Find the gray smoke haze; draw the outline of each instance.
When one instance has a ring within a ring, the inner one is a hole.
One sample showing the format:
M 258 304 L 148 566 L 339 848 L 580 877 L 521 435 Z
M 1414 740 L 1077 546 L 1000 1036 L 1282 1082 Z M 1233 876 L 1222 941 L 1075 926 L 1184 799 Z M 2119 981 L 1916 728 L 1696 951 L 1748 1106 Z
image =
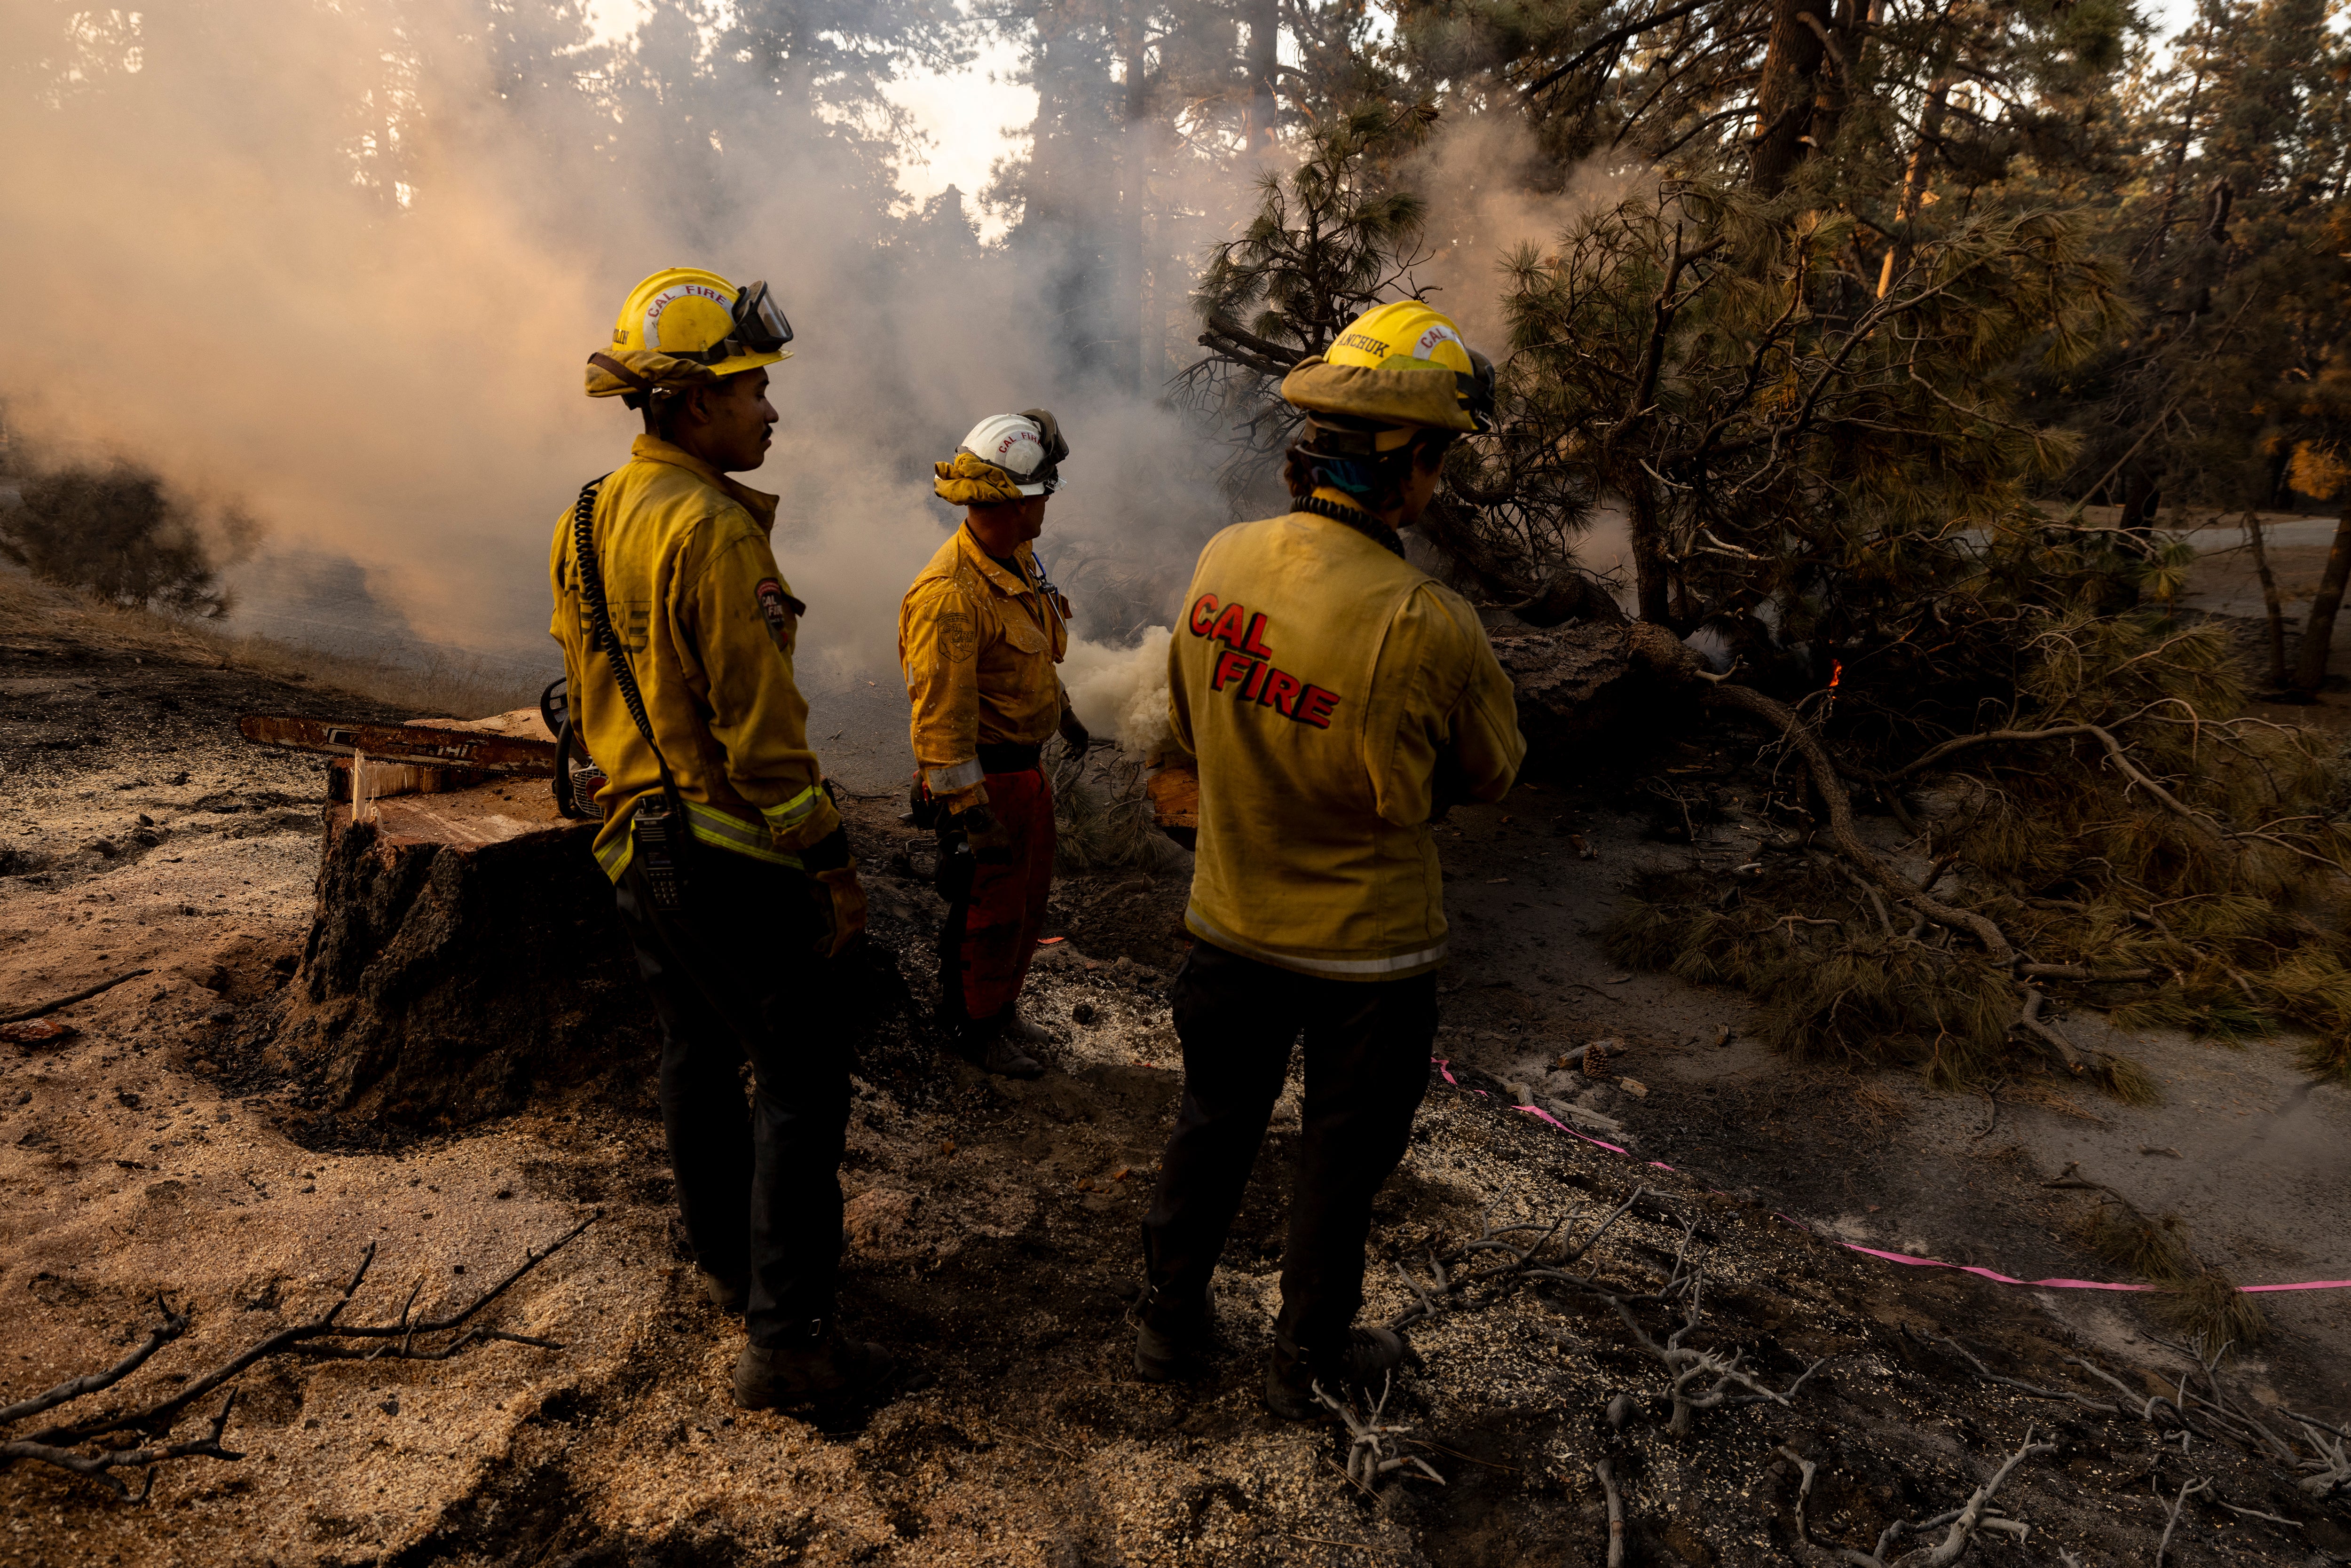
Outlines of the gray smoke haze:
M 811 684 L 889 675 L 898 595 L 943 538 L 951 512 L 929 493 L 929 468 L 981 413 L 1041 404 L 1058 409 L 1075 450 L 1043 544 L 1096 635 L 1166 619 L 1161 598 L 1224 512 L 1196 439 L 1176 413 L 1076 377 L 1027 263 L 983 251 L 958 213 L 904 223 L 873 197 L 871 174 L 814 114 L 771 93 L 703 94 L 679 110 L 622 79 L 657 48 L 691 49 L 692 40 L 647 38 L 608 66 L 621 116 L 580 89 L 502 80 L 483 5 L 243 0 L 96 14 L 36 2 L 0 10 L 0 45 L 18 80 L 0 100 L 0 267 L 37 322 L 0 361 L 0 390 L 20 434 L 57 455 L 132 454 L 196 494 L 235 496 L 266 523 L 284 581 L 326 580 L 319 559 L 347 557 L 366 585 L 340 601 L 410 637 L 555 664 L 545 633 L 549 535 L 580 483 L 624 461 L 636 417 L 581 392 L 581 367 L 636 279 L 674 262 L 770 279 L 799 334 L 770 392 L 784 418 L 766 467 L 741 478 L 783 497 L 775 546 L 810 613 L 802 634 Z
M 960 209 L 906 213 L 871 142 L 846 137 L 801 95 L 695 71 L 701 39 L 666 11 L 628 48 L 580 50 L 567 10 L 482 0 L 176 0 L 133 13 L 24 0 L 0 9 L 0 54 L 14 79 L 0 99 L 0 269 L 27 309 L 0 367 L 0 397 L 27 443 L 60 458 L 128 455 L 196 496 L 240 503 L 269 529 L 269 545 L 244 575 L 254 629 L 319 643 L 479 653 L 552 674 L 545 563 L 552 527 L 582 482 L 624 461 L 635 416 L 581 392 L 581 369 L 631 286 L 658 267 L 688 262 L 772 283 L 799 334 L 770 392 L 784 418 L 767 465 L 743 480 L 782 496 L 775 549 L 804 600 L 803 681 L 858 697 L 862 729 L 895 710 L 895 605 L 953 519 L 929 491 L 929 468 L 982 413 L 1042 404 L 1057 410 L 1075 449 L 1040 551 L 1077 604 L 1102 714 L 1148 711 L 1149 662 L 1107 658 L 1168 618 L 1199 542 L 1230 517 L 1214 480 L 1223 453 L 1177 410 L 1081 371 L 1044 241 L 983 248 Z M 1450 126 L 1421 159 L 1440 295 L 1476 341 L 1499 344 L 1493 260 L 1511 242 L 1553 235 L 1593 192 L 1530 198 L 1513 189 L 1533 154 L 1512 129 Z M 1154 177 L 1158 204 L 1204 214 L 1179 256 L 1253 205 L 1248 169 Z M 1163 277 L 1155 298 L 1183 345 L 1181 290 Z

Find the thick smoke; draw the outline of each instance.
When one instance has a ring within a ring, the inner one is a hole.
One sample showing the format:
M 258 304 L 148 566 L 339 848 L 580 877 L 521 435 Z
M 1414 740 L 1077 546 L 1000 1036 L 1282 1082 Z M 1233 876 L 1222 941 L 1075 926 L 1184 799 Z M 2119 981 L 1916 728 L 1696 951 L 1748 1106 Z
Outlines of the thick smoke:
M 0 49 L 18 64 L 16 89 L 1 96 L 0 262 L 30 317 L 0 365 L 0 392 L 20 433 L 51 453 L 132 453 L 194 492 L 236 498 L 269 527 L 277 553 L 350 558 L 394 623 L 435 644 L 556 664 L 546 637 L 548 539 L 580 483 L 624 461 L 635 416 L 581 392 L 581 367 L 639 277 L 680 261 L 771 281 L 799 333 L 770 392 L 784 418 L 766 467 L 741 479 L 782 496 L 776 551 L 810 612 L 803 629 L 807 681 L 819 688 L 894 679 L 896 601 L 956 518 L 928 490 L 929 468 L 982 413 L 1041 404 L 1057 409 L 1075 450 L 1040 548 L 1078 604 L 1081 631 L 1122 643 L 1167 612 L 1198 540 L 1224 519 L 1207 454 L 1175 413 L 1082 379 L 1030 283 L 1050 258 L 983 251 L 960 211 L 890 212 L 862 149 L 788 94 L 705 81 L 685 106 L 627 78 L 693 54 L 695 39 L 649 34 L 615 60 L 602 97 L 514 71 L 518 11 L 455 0 L 328 5 L 287 0 L 94 14 L 37 1 L 0 10 Z
M 897 600 L 956 519 L 928 491 L 929 468 L 982 413 L 1043 404 L 1057 410 L 1075 449 L 1040 549 L 1100 650 L 1081 649 L 1071 676 L 1102 729 L 1147 746 L 1149 659 L 1115 657 L 1164 626 L 1199 542 L 1228 518 L 1214 478 L 1223 452 L 1162 402 L 1102 380 L 1098 350 L 1058 313 L 1084 262 L 1036 235 L 988 248 L 951 200 L 906 212 L 872 141 L 845 134 L 808 93 L 709 67 L 709 42 L 669 5 L 623 50 L 581 50 L 570 10 L 476 0 L 175 0 L 135 13 L 26 0 L 0 10 L 0 45 L 16 78 L 0 100 L 0 263 L 26 309 L 0 371 L 0 395 L 18 433 L 57 458 L 131 455 L 188 493 L 259 517 L 272 543 L 242 580 L 255 609 L 327 582 L 372 615 L 361 632 L 398 655 L 486 653 L 552 674 L 557 658 L 546 638 L 548 538 L 581 483 L 623 462 L 636 422 L 617 402 L 585 398 L 580 371 L 631 285 L 658 267 L 688 261 L 772 283 L 799 333 L 770 391 L 784 418 L 767 465 L 743 479 L 782 497 L 775 548 L 803 600 L 803 683 L 846 697 L 850 743 L 892 753 Z M 1438 256 L 1427 272 L 1476 341 L 1499 342 L 1492 258 L 1513 239 L 1549 237 L 1591 193 L 1530 200 L 1514 190 L 1530 151 L 1474 122 L 1448 131 L 1422 160 Z M 1232 214 L 1250 200 L 1246 178 L 1224 170 L 1219 189 L 1156 196 L 1196 213 Z M 296 599 L 277 624 L 304 640 L 353 641 Z M 1172 264 L 1151 297 L 1172 317 L 1179 293 Z
M 1173 739 L 1169 718 L 1168 627 L 1147 627 L 1134 647 L 1118 651 L 1101 643 L 1081 643 L 1073 645 L 1061 671 L 1076 715 L 1096 737 L 1118 741 L 1121 751 L 1133 760 L 1147 760 Z

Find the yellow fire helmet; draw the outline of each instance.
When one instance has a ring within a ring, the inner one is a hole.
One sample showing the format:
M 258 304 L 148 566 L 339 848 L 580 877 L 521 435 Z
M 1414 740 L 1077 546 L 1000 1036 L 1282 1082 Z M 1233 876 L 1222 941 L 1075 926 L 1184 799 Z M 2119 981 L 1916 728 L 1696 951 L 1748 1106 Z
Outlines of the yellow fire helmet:
M 1470 433 L 1492 429 L 1494 372 L 1490 361 L 1467 345 L 1454 321 L 1422 300 L 1407 299 L 1374 307 L 1347 327 L 1325 354 L 1302 360 L 1286 377 L 1280 392 L 1287 401 L 1318 417 L 1311 420 L 1315 444 L 1326 448 L 1364 446 L 1363 456 L 1402 447 L 1414 429 L 1430 427 Z
M 587 387 L 590 396 L 612 396 L 706 382 L 790 358 L 784 345 L 793 340 L 793 330 L 763 280 L 737 287 L 717 274 L 703 268 L 674 267 L 652 274 L 632 289 L 616 319 L 610 350 L 590 356 Z

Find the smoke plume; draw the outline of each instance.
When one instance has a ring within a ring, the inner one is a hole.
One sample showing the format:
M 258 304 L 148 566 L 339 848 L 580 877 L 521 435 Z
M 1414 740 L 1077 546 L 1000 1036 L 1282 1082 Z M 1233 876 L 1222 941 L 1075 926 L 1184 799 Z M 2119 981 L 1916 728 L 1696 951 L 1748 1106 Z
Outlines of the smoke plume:
M 34 0 L 0 10 L 0 43 L 18 78 L 0 101 L 0 263 L 32 317 L 0 362 L 0 396 L 27 442 L 64 458 L 132 454 L 193 494 L 232 499 L 265 523 L 278 557 L 350 559 L 393 622 L 430 643 L 557 664 L 546 635 L 548 540 L 581 483 L 625 461 L 635 416 L 581 392 L 581 367 L 637 278 L 674 262 L 769 279 L 799 332 L 770 392 L 784 418 L 766 466 L 740 479 L 781 496 L 776 553 L 810 611 L 802 632 L 810 685 L 893 678 L 896 601 L 956 519 L 929 492 L 929 469 L 982 413 L 1040 405 L 1057 409 L 1074 450 L 1040 549 L 1077 603 L 1081 632 L 1123 642 L 1155 620 L 1204 534 L 1224 519 L 1194 438 L 1175 413 L 1075 375 L 1029 281 L 1038 259 L 983 251 L 961 210 L 892 211 L 887 179 L 805 103 L 711 76 L 683 106 L 638 80 L 688 70 L 695 40 L 645 35 L 603 67 L 601 94 L 517 68 L 531 46 L 559 61 L 562 37 L 528 38 L 531 10 L 454 0 L 260 0 L 95 13 Z

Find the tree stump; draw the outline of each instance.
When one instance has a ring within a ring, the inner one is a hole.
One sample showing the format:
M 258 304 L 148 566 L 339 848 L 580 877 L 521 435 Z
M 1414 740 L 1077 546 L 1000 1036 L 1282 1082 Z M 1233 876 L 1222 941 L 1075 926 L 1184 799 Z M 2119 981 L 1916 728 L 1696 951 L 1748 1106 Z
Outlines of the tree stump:
M 413 780 L 444 792 L 381 796 L 382 777 L 365 778 L 356 822 L 348 759 L 337 758 L 325 816 L 314 918 L 270 1051 L 324 1092 L 335 1110 L 418 1124 L 461 1124 L 518 1109 L 538 1092 L 571 1085 L 622 1068 L 652 1073 L 659 1031 L 614 910 L 611 885 L 590 852 L 596 824 L 561 820 L 546 779 L 513 779 L 447 789 L 448 779 Z

